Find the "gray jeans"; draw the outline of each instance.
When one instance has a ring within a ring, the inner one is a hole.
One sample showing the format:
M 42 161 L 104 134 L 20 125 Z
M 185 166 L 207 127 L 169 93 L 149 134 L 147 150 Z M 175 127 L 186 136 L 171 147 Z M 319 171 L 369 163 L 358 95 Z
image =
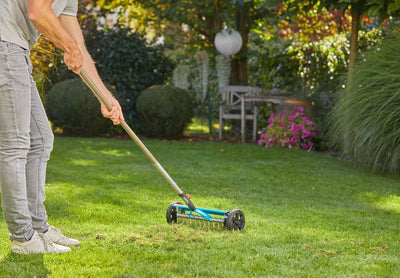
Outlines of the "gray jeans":
M 53 145 L 54 137 L 51 129 L 35 84 L 31 76 L 32 66 L 30 62 L 29 51 L 11 43 L 0 41 L 0 185 L 3 214 L 12 240 L 26 241 L 30 239 L 35 231 L 42 232 L 46 231 L 48 227 L 46 210 L 44 206 L 45 194 L 44 190 L 45 184 L 46 167 Z

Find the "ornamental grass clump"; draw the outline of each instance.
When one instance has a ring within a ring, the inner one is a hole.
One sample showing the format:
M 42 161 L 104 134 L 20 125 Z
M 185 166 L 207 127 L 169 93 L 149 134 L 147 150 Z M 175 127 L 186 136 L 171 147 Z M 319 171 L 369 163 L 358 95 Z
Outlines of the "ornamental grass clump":
M 269 125 L 261 134 L 258 143 L 260 145 L 265 145 L 265 147 L 279 147 L 299 150 L 300 149 L 307 150 L 311 149 L 313 145 L 311 138 L 318 134 L 316 124 L 305 116 L 304 115 L 304 107 L 296 107 L 294 114 L 288 116 L 280 114 L 276 115 L 272 113 L 268 121 Z
M 361 53 L 355 67 L 347 87 L 341 93 L 341 98 L 332 113 L 330 127 L 330 141 L 344 156 L 358 162 L 363 167 L 392 174 L 400 174 L 400 168 L 400 51 L 400 37 L 396 35 L 392 38 L 386 39 L 374 49 Z

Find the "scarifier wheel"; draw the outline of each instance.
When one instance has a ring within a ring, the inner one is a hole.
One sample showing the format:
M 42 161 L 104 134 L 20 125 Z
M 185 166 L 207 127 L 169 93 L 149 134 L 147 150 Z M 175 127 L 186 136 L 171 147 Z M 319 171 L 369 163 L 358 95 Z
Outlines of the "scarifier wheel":
M 167 223 L 177 223 L 177 218 L 178 208 L 177 208 L 172 205 L 177 204 L 182 205 L 182 203 L 178 202 L 173 202 L 168 206 L 166 214 Z
M 224 225 L 225 225 L 226 229 L 231 230 L 241 230 L 244 228 L 245 224 L 245 217 L 243 213 L 240 209 L 236 209 L 232 210 L 228 213 L 227 214 Z

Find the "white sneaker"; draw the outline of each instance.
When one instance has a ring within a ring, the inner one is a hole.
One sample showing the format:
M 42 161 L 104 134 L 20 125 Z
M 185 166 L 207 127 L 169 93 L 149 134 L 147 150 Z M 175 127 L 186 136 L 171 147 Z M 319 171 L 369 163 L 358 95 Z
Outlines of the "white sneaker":
M 11 251 L 15 253 L 24 254 L 33 254 L 56 253 L 62 253 L 72 251 L 69 247 L 59 245 L 47 240 L 40 234 L 35 231 L 33 236 L 29 241 L 23 242 L 15 240 L 12 240 L 11 245 Z
M 78 240 L 66 237 L 67 236 L 64 236 L 60 229 L 50 226 L 47 232 L 46 232 L 42 234 L 45 239 L 52 242 L 63 245 L 68 246 L 77 246 L 81 243 Z

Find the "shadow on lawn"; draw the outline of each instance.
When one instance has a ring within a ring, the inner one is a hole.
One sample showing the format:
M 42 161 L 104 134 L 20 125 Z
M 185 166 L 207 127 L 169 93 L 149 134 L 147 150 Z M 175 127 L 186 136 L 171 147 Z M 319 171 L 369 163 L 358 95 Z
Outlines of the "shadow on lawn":
M 18 277 L 22 278 L 27 277 L 47 277 L 51 274 L 49 270 L 44 266 L 43 256 L 42 254 L 34 255 L 21 255 L 13 253 L 9 253 L 7 256 L 0 261 L 0 277 L 3 278 L 9 277 L 11 278 Z

